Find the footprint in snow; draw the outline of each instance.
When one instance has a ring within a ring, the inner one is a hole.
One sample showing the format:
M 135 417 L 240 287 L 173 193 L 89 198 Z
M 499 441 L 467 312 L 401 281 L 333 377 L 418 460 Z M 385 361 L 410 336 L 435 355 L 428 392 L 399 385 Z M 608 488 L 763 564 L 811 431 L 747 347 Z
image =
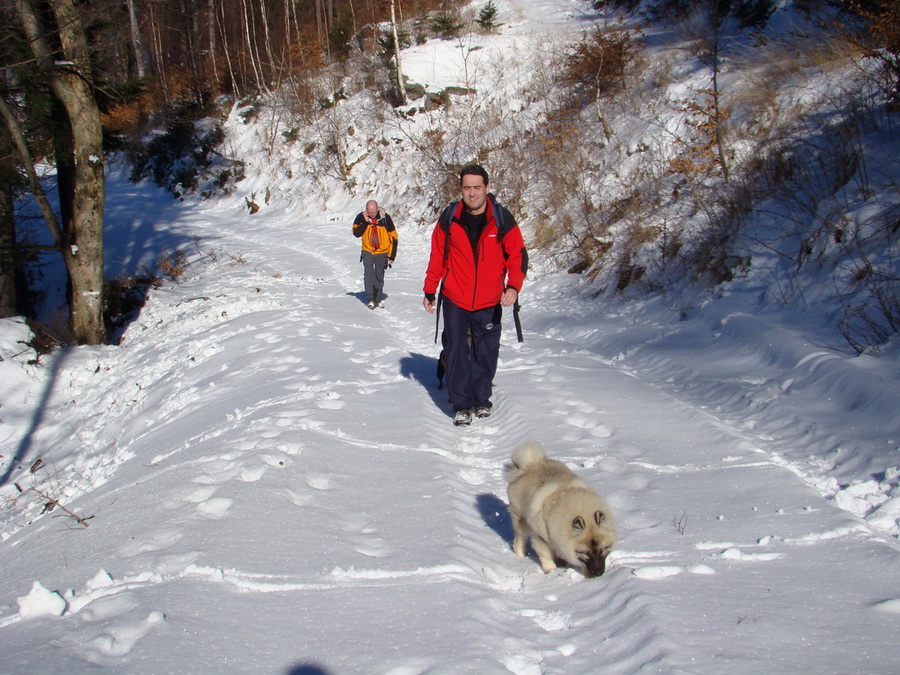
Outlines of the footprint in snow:
M 284 468 L 286 464 L 284 456 L 267 453 L 258 456 L 263 464 L 252 466 L 244 466 L 237 477 L 244 482 L 253 482 L 257 481 L 267 472 L 269 468 Z
M 164 624 L 166 620 L 163 612 L 153 611 L 143 619 L 121 623 L 110 626 L 92 638 L 81 635 L 67 635 L 57 640 L 51 641 L 52 645 L 72 650 L 78 658 L 95 665 L 107 667 L 121 665 L 136 643 L 152 631 Z
M 552 632 L 569 629 L 570 627 L 571 616 L 563 612 L 529 609 L 519 611 L 522 616 L 530 619 L 537 625 L 548 632 Z
M 310 504 L 313 500 L 312 494 L 300 492 L 287 488 L 282 491 L 283 493 L 290 502 L 295 506 L 301 507 Z
M 344 532 L 357 533 L 369 534 L 375 532 L 375 529 L 370 526 L 367 518 L 360 514 L 352 514 L 343 521 L 341 528 Z
M 325 392 L 316 400 L 316 404 L 320 409 L 339 410 L 346 406 L 346 401 L 340 400 L 341 395 L 334 392 Z
M 197 488 L 190 493 L 183 497 L 183 501 L 190 503 L 198 504 L 209 500 L 216 491 L 217 488 L 213 486 L 205 486 L 207 487 Z
M 583 400 L 573 400 L 575 399 L 565 401 L 565 405 L 570 409 L 582 414 L 591 415 L 596 415 L 598 412 L 598 408 L 591 403 Z
M 105 621 L 112 618 L 120 616 L 135 608 L 141 604 L 129 593 L 123 592 L 112 596 L 102 597 L 93 600 L 78 612 L 78 616 L 82 621 L 89 622 Z
M 639 578 L 649 580 L 659 580 L 678 575 L 684 572 L 701 575 L 708 575 L 715 574 L 715 570 L 706 565 L 700 564 L 685 568 L 678 566 L 668 566 L 664 565 L 654 566 L 650 566 L 634 569 L 631 574 Z
M 513 653 L 508 653 L 503 659 L 503 663 L 507 670 L 516 675 L 543 675 L 544 671 L 542 664 L 543 659 L 540 652 L 531 650 L 523 650 Z
M 393 551 L 391 547 L 385 543 L 383 539 L 376 537 L 372 537 L 355 546 L 355 550 L 359 553 L 368 557 L 381 558 L 391 555 Z
M 664 566 L 651 566 L 639 568 L 632 571 L 633 575 L 641 579 L 654 580 L 662 579 L 680 574 L 685 570 L 681 567 L 677 566 Z
M 484 472 L 472 469 L 464 469 L 459 472 L 460 478 L 466 483 L 473 486 L 479 486 L 484 484 L 487 478 Z
M 784 556 L 780 553 L 747 553 L 738 548 L 731 547 L 725 550 L 720 555 L 723 559 L 743 561 L 769 561 L 779 559 Z
M 306 475 L 305 481 L 311 488 L 323 491 L 331 489 L 332 483 L 331 479 L 327 476 Z
M 479 436 L 467 436 L 460 439 L 456 447 L 462 452 L 468 454 L 482 454 L 490 451 L 492 444 L 491 442 Z
M 246 467 L 241 470 L 239 477 L 242 482 L 256 482 L 267 472 L 268 468 L 265 466 L 258 466 L 256 467 Z
M 590 431 L 593 436 L 606 438 L 612 435 L 612 431 L 604 425 L 594 416 L 580 413 L 570 413 L 566 414 L 565 421 L 567 424 L 586 431 Z
M 184 571 L 187 567 L 195 562 L 201 555 L 199 551 L 190 551 L 190 552 L 165 556 L 153 565 L 153 572 L 163 577 L 177 575 Z
M 133 557 L 142 553 L 157 551 L 165 549 L 173 545 L 181 539 L 183 535 L 173 530 L 162 530 L 152 535 L 148 538 L 134 538 L 121 547 L 118 552 L 120 557 L 127 558 Z
M 223 518 L 231 507 L 234 501 L 229 498 L 220 498 L 209 499 L 197 505 L 197 511 L 203 516 L 208 519 L 215 520 Z
M 872 607 L 877 611 L 894 614 L 900 614 L 900 599 L 889 599 L 877 603 Z

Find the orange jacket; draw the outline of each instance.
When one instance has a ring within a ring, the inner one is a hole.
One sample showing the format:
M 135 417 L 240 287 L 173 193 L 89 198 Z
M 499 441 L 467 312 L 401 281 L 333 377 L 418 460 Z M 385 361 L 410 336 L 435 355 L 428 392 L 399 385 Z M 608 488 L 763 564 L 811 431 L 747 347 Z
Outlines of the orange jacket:
M 353 223 L 352 230 L 355 237 L 362 239 L 362 250 L 375 254 L 388 254 L 388 258 L 393 261 L 396 257 L 398 244 L 398 235 L 391 218 L 383 209 L 379 208 L 378 216 L 374 219 L 370 219 L 364 212 L 359 213 Z

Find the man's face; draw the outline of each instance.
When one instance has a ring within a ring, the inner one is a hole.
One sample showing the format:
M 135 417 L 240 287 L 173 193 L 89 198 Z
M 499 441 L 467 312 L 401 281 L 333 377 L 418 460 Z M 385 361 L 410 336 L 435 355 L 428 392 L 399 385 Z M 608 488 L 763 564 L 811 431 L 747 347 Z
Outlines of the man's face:
M 462 177 L 461 182 L 462 197 L 465 205 L 468 211 L 473 214 L 480 214 L 484 212 L 485 208 L 485 203 L 488 187 L 484 181 L 483 177 L 479 175 L 467 174 Z
M 369 203 L 366 207 L 366 215 L 370 218 L 375 218 L 378 214 L 378 209 L 377 204 Z

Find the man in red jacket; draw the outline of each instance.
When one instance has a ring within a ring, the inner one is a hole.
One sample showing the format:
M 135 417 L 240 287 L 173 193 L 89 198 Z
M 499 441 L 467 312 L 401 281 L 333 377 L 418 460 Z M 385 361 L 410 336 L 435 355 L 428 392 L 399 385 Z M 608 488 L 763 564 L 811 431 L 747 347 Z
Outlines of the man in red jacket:
M 453 203 L 445 209 L 433 231 L 431 252 L 424 285 L 424 309 L 434 314 L 439 285 L 444 325 L 447 394 L 455 414 L 454 425 L 470 425 L 473 417 L 488 417 L 492 412 L 491 395 L 499 354 L 502 307 L 512 307 L 516 302 L 527 272 L 528 256 L 520 230 L 512 214 L 496 202 L 488 187 L 488 175 L 483 167 L 473 164 L 464 167 L 460 173 L 462 200 Z

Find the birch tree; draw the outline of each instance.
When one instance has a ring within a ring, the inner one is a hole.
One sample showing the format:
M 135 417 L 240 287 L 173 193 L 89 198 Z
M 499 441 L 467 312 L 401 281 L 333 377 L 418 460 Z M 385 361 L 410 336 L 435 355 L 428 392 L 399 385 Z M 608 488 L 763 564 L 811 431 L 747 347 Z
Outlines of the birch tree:
M 395 10 L 395 1 L 391 0 L 390 5 L 392 30 L 396 67 L 396 83 L 399 100 L 399 105 L 407 105 L 407 100 L 401 64 L 400 47 Z
M 147 69 L 140 32 L 138 20 L 134 0 L 126 0 L 126 4 L 129 16 L 130 34 L 138 78 L 143 79 L 146 77 Z

